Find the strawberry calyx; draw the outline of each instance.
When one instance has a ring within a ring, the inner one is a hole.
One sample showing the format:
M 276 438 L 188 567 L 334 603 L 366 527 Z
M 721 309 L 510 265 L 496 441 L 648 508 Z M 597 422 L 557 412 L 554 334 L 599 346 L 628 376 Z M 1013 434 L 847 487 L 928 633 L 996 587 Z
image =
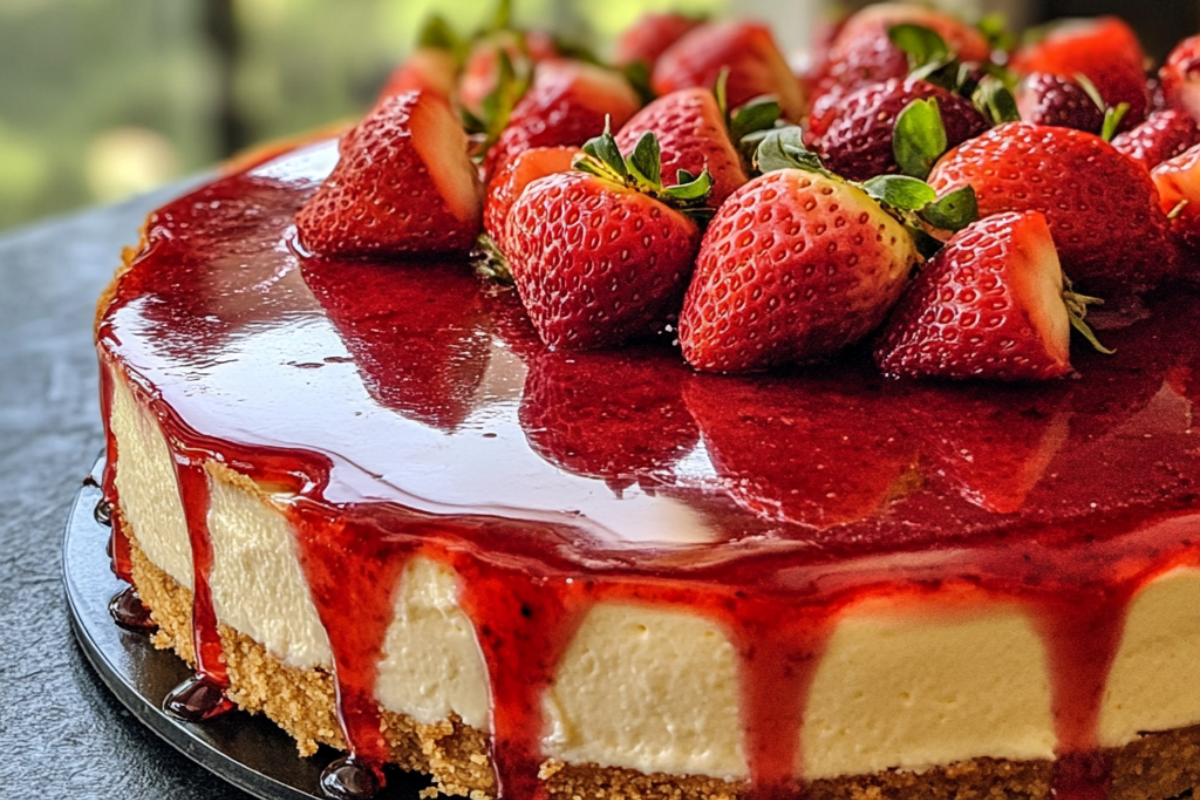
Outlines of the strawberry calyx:
M 677 185 L 664 186 L 661 171 L 661 151 L 657 138 L 649 130 L 640 137 L 629 156 L 623 156 L 611 131 L 610 121 L 606 121 L 605 132 L 582 145 L 583 154 L 577 157 L 572 165 L 574 169 L 588 173 L 615 185 L 632 189 L 662 202 L 703 224 L 711 217 L 712 211 L 705 204 L 713 184 L 711 175 L 706 168 L 698 177 L 684 170 L 679 171 Z
M 1089 306 L 1105 304 L 1103 299 L 1085 295 L 1074 292 L 1072 282 L 1063 274 L 1064 289 L 1062 296 L 1065 303 L 1072 328 L 1078 333 L 1097 351 L 1106 355 L 1113 355 L 1115 351 L 1106 347 L 1099 342 L 1094 332 L 1085 320 Z
M 483 99 L 481 113 L 477 116 L 465 108 L 461 111 L 465 129 L 475 142 L 474 155 L 478 161 L 496 141 L 507 126 L 513 110 L 532 84 L 533 67 L 524 35 L 518 35 L 518 45 L 523 55 L 518 66 L 503 48 L 497 52 L 498 73 L 495 88 Z
M 722 69 L 713 90 L 720 112 L 724 120 L 731 142 L 742 158 L 745 167 L 753 167 L 754 154 L 766 133 L 780 125 L 782 110 L 777 97 L 773 95 L 762 95 L 748 101 L 736 109 L 729 109 L 727 95 L 728 69 Z
M 939 198 L 936 191 L 925 181 L 909 175 L 881 175 L 860 183 L 848 181 L 825 168 L 818 156 L 804 146 L 801 129 L 795 125 L 769 131 L 756 151 L 755 162 L 757 169 L 764 173 L 780 169 L 800 169 L 856 185 L 874 199 L 890 214 L 908 228 L 925 255 L 941 246 L 927 231 L 926 226 L 945 231 L 957 231 L 978 219 L 978 205 L 973 187 L 968 184 Z M 936 102 L 932 101 L 935 115 Z M 911 106 L 925 101 L 915 101 Z

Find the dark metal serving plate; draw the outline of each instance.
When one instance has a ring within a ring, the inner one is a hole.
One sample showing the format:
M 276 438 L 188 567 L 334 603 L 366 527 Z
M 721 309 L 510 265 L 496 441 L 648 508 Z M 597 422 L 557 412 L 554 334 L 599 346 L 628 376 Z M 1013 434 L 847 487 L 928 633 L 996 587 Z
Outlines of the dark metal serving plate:
M 107 687 L 140 721 L 189 758 L 235 786 L 263 800 L 325 800 L 318 783 L 323 769 L 341 754 L 325 746 L 311 758 L 300 758 L 294 740 L 264 717 L 237 711 L 196 725 L 180 721 L 162 711 L 162 700 L 173 688 L 192 675 L 188 666 L 172 652 L 154 649 L 146 635 L 123 630 L 114 623 L 107 609 L 110 598 L 127 587 L 113 575 L 105 551 L 111 529 L 97 522 L 93 512 L 102 492 L 91 482 L 78 491 L 66 528 L 63 546 L 63 575 L 73 631 L 83 651 Z M 426 776 L 389 770 L 387 787 L 376 796 L 378 800 L 417 800 L 419 792 L 430 784 Z M 97 484 L 103 460 L 92 471 Z

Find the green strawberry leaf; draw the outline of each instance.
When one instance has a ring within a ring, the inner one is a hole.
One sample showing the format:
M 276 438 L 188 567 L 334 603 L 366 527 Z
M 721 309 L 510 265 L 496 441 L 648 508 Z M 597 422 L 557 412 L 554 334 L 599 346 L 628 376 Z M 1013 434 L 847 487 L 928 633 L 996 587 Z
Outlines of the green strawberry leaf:
M 651 68 L 647 62 L 639 60 L 626 65 L 621 71 L 638 96 L 640 101 L 643 106 L 654 100 L 656 95 L 650 84 Z
M 921 179 L 927 177 L 934 163 L 947 149 L 948 141 L 936 98 L 919 99 L 911 101 L 898 116 L 895 126 L 893 142 L 893 150 L 896 161 L 903 173 Z
M 977 199 L 973 186 L 966 185 L 929 204 L 917 212 L 918 216 L 936 228 L 951 231 L 958 231 L 978 219 L 978 206 Z
M 807 149 L 803 142 L 802 128 L 796 126 L 788 126 L 767 131 L 756 151 L 754 161 L 756 168 L 763 173 L 781 169 L 796 168 L 825 173 L 824 168 L 818 156 Z
M 637 142 L 633 151 L 627 161 L 630 173 L 641 180 L 653 185 L 661 186 L 661 153 L 659 145 L 654 134 L 647 132 L 642 135 Z
M 710 173 L 706 170 L 699 175 L 694 177 L 684 170 L 679 170 L 679 182 L 676 186 L 667 187 L 660 192 L 664 196 L 679 201 L 704 201 L 712 189 L 712 178 Z M 690 180 L 684 181 L 685 176 Z
M 1106 108 L 1105 113 L 1102 129 L 1101 138 L 1110 143 L 1116 134 L 1121 121 L 1129 110 L 1129 104 L 1126 102 L 1121 102 L 1114 108 Z
M 1108 105 L 1093 82 L 1084 73 L 1078 72 L 1073 75 L 1074 79 L 1100 111 L 1105 112 L 1108 110 Z
M 1007 122 L 1020 121 L 1020 116 L 1015 99 L 1006 85 L 998 78 L 992 75 L 985 75 L 981 80 L 971 96 L 972 102 L 992 127 Z
M 449 51 L 457 57 L 466 46 L 444 17 L 437 13 L 432 13 L 425 20 L 417 41 L 419 47 L 430 47 Z
M 729 126 L 731 139 L 736 144 L 742 141 L 748 134 L 762 130 L 768 130 L 774 127 L 781 115 L 781 108 L 777 98 L 771 95 L 763 95 L 750 100 L 735 111 L 732 115 Z
M 630 172 L 625 158 L 621 153 L 611 132 L 611 119 L 606 117 L 606 126 L 602 134 L 587 141 L 582 148 L 585 157 L 577 158 L 574 166 L 597 176 L 624 184 L 630 177 Z
M 910 63 L 910 69 L 915 70 L 937 60 L 953 58 L 953 54 L 943 38 L 930 28 L 910 23 L 892 25 L 888 30 L 888 37 L 892 44 L 906 53 Z
M 878 201 L 904 211 L 916 211 L 925 207 L 938 199 L 935 190 L 925 182 L 916 178 L 900 175 L 882 175 L 871 179 L 861 184 L 865 192 Z
M 1009 29 L 1005 16 L 1000 11 L 981 17 L 976 27 L 988 42 L 992 51 L 1010 52 L 1015 46 L 1016 38 Z
M 1067 309 L 1072 328 L 1089 342 L 1095 350 L 1106 355 L 1112 355 L 1115 351 L 1101 344 L 1090 327 L 1085 320 L 1089 305 L 1103 305 L 1104 299 L 1079 294 L 1073 291 L 1073 283 L 1064 273 L 1063 278 L 1064 284 L 1063 299 Z

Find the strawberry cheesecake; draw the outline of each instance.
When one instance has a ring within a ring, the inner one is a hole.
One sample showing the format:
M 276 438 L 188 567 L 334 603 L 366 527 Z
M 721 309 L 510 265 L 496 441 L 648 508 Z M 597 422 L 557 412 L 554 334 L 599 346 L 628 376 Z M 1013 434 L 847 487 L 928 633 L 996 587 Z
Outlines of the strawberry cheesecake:
M 1013 99 L 979 81 L 977 126 L 933 155 L 900 142 L 855 183 L 823 166 L 846 125 L 820 97 L 854 93 L 853 74 L 908 93 L 886 134 L 898 138 L 940 107 L 906 72 L 924 30 L 961 52 L 979 36 L 918 8 L 886 6 L 847 24 L 829 50 L 871 69 L 826 69 L 737 121 L 726 90 L 748 99 L 781 78 L 761 27 L 670 21 L 671 46 L 642 31 L 624 44 L 623 59 L 654 43 L 656 103 L 641 110 L 610 73 L 545 56 L 501 129 L 474 138 L 511 151 L 472 152 L 436 58 L 421 56 L 354 131 L 244 163 L 152 214 L 100 303 L 97 323 L 114 569 L 133 586 L 112 606 L 119 623 L 144 627 L 196 669 L 165 701 L 168 711 L 198 724 L 236 707 L 274 719 L 308 756 L 324 743 L 346 752 L 326 770 L 321 789 L 331 797 L 369 798 L 386 781 L 386 765 L 430 773 L 441 792 L 480 798 L 894 798 L 975 797 L 1166 800 L 1200 785 L 1200 458 L 1200 345 L 1188 321 L 1200 314 L 1200 293 L 1177 280 L 1192 258 L 1176 205 L 1196 195 L 1195 156 L 1148 170 L 1094 133 L 1002 119 Z M 1107 261 L 1073 233 L 1056 184 L 1044 204 L 1004 205 L 980 161 L 996 151 L 1020 156 L 1051 183 L 1047 157 L 1116 164 L 1128 217 L 1105 227 Z M 730 47 L 753 55 L 736 83 L 705 57 Z M 1101 349 L 1067 346 L 1088 305 Z M 1105 288 L 1121 299 L 1102 314 L 1063 275 L 1074 268 L 1081 291 Z M 1153 251 L 1115 256 L 1130 236 L 1123 226 L 1138 225 Z M 560 138 L 544 122 L 586 105 Z M 861 53 L 847 36 L 892 34 Z M 574 127 L 596 113 L 609 120 L 581 138 Z M 508 63 L 508 38 L 497 38 L 490 64 Z M 483 227 L 491 261 L 468 253 Z M 703 138 L 703 160 L 688 163 L 688 143 Z M 800 117 L 834 137 L 791 128 Z M 796 97 L 811 89 L 811 117 Z

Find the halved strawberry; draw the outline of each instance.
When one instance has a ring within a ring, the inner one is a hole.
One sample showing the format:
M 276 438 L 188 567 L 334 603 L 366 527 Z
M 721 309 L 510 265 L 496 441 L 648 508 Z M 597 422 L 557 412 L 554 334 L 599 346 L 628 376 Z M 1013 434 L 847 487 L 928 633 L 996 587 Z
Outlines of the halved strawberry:
M 890 318 L 874 353 L 881 370 L 891 375 L 1012 380 L 1038 380 L 1062 376 L 1071 371 L 1069 352 L 1071 319 L 1064 296 L 1064 278 L 1048 223 L 1040 212 L 998 214 L 981 219 L 954 235 L 917 276 Z
M 943 148 L 953 147 L 987 130 L 988 123 L 969 100 L 924 80 L 908 78 L 867 85 L 852 92 L 840 102 L 836 118 L 816 143 L 816 148 L 826 166 L 834 172 L 850 180 L 863 181 L 879 175 L 902 171 L 895 155 L 897 120 L 914 100 L 935 100 L 940 123 Z
M 501 164 L 518 153 L 533 147 L 579 146 L 603 131 L 608 119 L 613 127 L 621 126 L 640 108 L 640 101 L 626 79 L 614 71 L 584 62 L 556 59 L 537 64 L 530 88 L 511 111 L 507 126 L 488 150 L 485 161 L 485 173 L 492 176 Z
M 974 186 L 980 217 L 1008 211 L 1040 211 L 1045 215 L 1065 269 L 1082 288 L 1095 292 L 1132 291 L 1159 284 L 1175 275 L 1177 262 L 1165 215 L 1160 211 L 1157 192 L 1144 167 L 1116 151 L 1112 145 L 1091 134 L 1067 128 L 1018 122 L 1003 124 L 947 153 L 933 169 L 928 181 L 939 193 L 967 185 Z
M 1128 111 L 1122 122 L 1122 129 L 1130 129 L 1145 119 L 1149 104 L 1144 65 L 1146 57 L 1136 34 L 1126 23 L 1115 17 L 1101 17 L 1094 19 L 1069 20 L 1053 25 L 1042 39 L 1018 49 L 1011 61 L 1011 67 L 1020 74 L 1040 72 L 1072 78 L 1081 73 L 1090 79 L 1106 103 L 1114 108 L 1123 103 L 1128 103 Z
M 1186 112 L 1200 124 L 1200 34 L 1182 40 L 1171 52 L 1158 74 L 1165 101 L 1169 107 L 1180 109 Z
M 325 182 L 297 213 L 296 221 L 301 242 L 308 249 L 321 255 L 362 256 L 384 254 L 456 253 L 470 251 L 480 230 L 483 196 L 477 168 L 468 156 L 468 138 L 451 108 L 437 94 L 415 91 L 381 101 L 360 123 L 340 140 L 340 160 Z
M 448 50 L 438 47 L 424 46 L 418 48 L 401 64 L 392 72 L 380 93 L 379 100 L 404 94 L 410 91 L 421 90 L 439 95 L 445 102 L 450 103 L 455 96 L 457 65 L 454 55 Z
M 1169 109 L 1150 114 L 1146 121 L 1131 130 L 1116 136 L 1112 141 L 1114 148 L 1150 169 L 1162 162 L 1181 154 L 1200 141 L 1200 130 L 1195 121 L 1187 112 L 1177 109 Z
M 484 229 L 501 251 L 505 251 L 504 229 L 508 214 L 513 204 L 529 184 L 538 179 L 553 174 L 569 171 L 575 158 L 583 153 L 578 147 L 561 146 L 557 147 L 538 147 L 519 153 L 504 163 L 488 183 L 484 208 Z
M 657 94 L 664 95 L 686 88 L 715 88 L 722 72 L 728 71 L 727 94 L 729 108 L 734 109 L 759 96 L 772 95 L 777 99 L 784 118 L 797 122 L 803 114 L 807 104 L 799 84 L 779 50 L 769 29 L 761 24 L 749 22 L 704 23 L 678 40 L 659 57 L 651 76 L 651 85 Z
M 1151 172 L 1152 179 L 1158 190 L 1160 207 L 1164 213 L 1171 215 L 1171 228 L 1190 251 L 1193 257 L 1200 256 L 1200 144 L 1157 165 Z
M 543 341 L 552 346 L 578 350 L 618 345 L 632 338 L 661 331 L 678 306 L 692 269 L 701 234 L 696 222 L 664 201 L 670 200 L 686 207 L 702 207 L 711 182 L 707 174 L 687 185 L 663 188 L 657 144 L 652 134 L 645 135 L 629 158 L 622 157 L 609 131 L 584 145 L 586 157 L 577 162 L 580 170 L 552 175 L 531 183 L 511 207 L 504 236 L 510 272 L 528 312 Z
M 703 23 L 702 19 L 677 13 L 657 13 L 649 12 L 644 14 L 632 25 L 624 30 L 618 37 L 614 47 L 613 63 L 619 66 L 628 66 L 639 62 L 645 65 L 647 69 L 652 69 L 660 55 L 680 38 Z
M 649 104 L 628 121 L 616 135 L 617 145 L 625 155 L 631 153 L 643 134 L 649 132 L 655 135 L 660 145 L 664 185 L 676 185 L 680 169 L 697 176 L 707 168 L 713 179 L 713 187 L 709 199 L 710 207 L 716 208 L 735 190 L 749 180 L 726 122 L 726 118 L 713 92 L 703 88 L 679 90 L 663 96 Z

